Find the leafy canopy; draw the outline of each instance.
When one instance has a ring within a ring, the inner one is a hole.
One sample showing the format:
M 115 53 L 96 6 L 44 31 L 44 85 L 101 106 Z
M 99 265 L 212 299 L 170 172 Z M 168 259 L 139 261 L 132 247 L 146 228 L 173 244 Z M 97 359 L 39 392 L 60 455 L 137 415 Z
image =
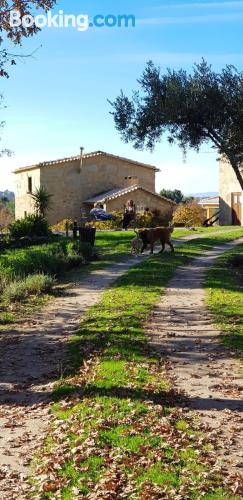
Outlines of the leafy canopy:
M 9 40 L 14 46 L 21 45 L 23 39 L 32 36 L 38 32 L 40 28 L 34 25 L 31 27 L 18 26 L 14 27 L 10 27 L 10 14 L 11 10 L 16 10 L 20 12 L 21 17 L 28 15 L 34 15 L 36 10 L 39 9 L 46 11 L 50 10 L 55 4 L 57 0 L 0 0 L 0 76 L 4 76 L 8 77 L 8 73 L 5 68 L 8 63 L 12 64 L 16 64 L 16 59 L 21 56 L 11 53 L 7 47 Z
M 193 197 L 184 196 L 181 190 L 175 189 L 176 190 L 167 189 L 163 189 L 160 191 L 160 195 L 172 200 L 179 204 L 180 203 L 185 203 L 193 200 Z
M 49 194 L 45 189 L 45 188 L 41 186 L 41 187 L 36 189 L 34 193 L 32 194 L 32 198 L 34 202 L 34 206 L 36 215 L 43 217 L 45 217 L 46 213 L 51 207 L 51 199 L 53 195 Z
M 138 82 L 140 86 L 140 90 L 133 93 L 132 99 L 128 98 L 123 92 L 112 103 L 115 126 L 125 141 L 133 143 L 135 148 L 141 149 L 145 147 L 151 150 L 159 139 L 166 133 L 170 143 L 177 143 L 185 153 L 189 147 L 199 152 L 200 145 L 211 142 L 218 152 L 228 160 L 234 170 L 240 184 L 243 190 L 243 182 L 241 166 L 243 162 L 243 74 L 232 66 L 227 66 L 219 73 L 214 72 L 204 59 L 200 64 L 195 64 L 191 75 L 182 69 L 178 71 L 168 69 L 164 75 L 151 61 L 146 65 L 143 75 Z

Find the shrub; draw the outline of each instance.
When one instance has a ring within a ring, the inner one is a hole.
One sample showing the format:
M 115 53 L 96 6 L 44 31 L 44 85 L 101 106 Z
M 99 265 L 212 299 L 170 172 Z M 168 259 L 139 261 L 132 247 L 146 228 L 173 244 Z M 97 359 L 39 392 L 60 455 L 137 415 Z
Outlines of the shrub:
M 175 210 L 173 218 L 173 222 L 176 224 L 183 224 L 187 227 L 192 226 L 202 226 L 203 222 L 205 221 L 205 217 L 204 210 L 194 201 L 184 204 L 180 204 L 176 210 Z
M 52 231 L 66 231 L 66 225 L 68 225 L 68 228 L 72 230 L 73 222 L 71 219 L 64 219 L 51 227 Z
M 78 241 L 73 241 L 65 239 L 60 241 L 45 245 L 32 247 L 27 249 L 23 248 L 14 250 L 8 250 L 0 255 L 0 293 L 9 282 L 24 278 L 29 275 L 38 273 L 56 276 L 60 275 L 74 267 L 81 265 L 91 258 L 95 258 L 95 250 L 88 248 L 83 244 Z
M 169 210 L 163 214 L 158 211 L 149 212 L 143 213 L 137 213 L 136 218 L 131 224 L 132 227 L 140 228 L 145 227 L 150 228 L 158 226 L 168 226 L 168 225 L 172 218 L 172 212 L 173 211 Z M 98 222 L 91 223 L 99 230 L 120 230 L 122 227 L 123 216 L 123 212 L 113 212 L 114 220 L 110 221 Z
M 80 242 L 80 251 L 85 260 L 85 261 L 89 262 L 93 260 L 94 259 L 96 255 L 96 251 L 95 251 L 93 246 L 89 243 Z
M 229 262 L 232 267 L 238 268 L 243 270 L 243 254 L 237 254 L 230 257 Z
M 68 242 L 66 246 L 68 256 L 69 255 L 81 255 L 82 253 L 82 245 L 80 241 L 78 240 L 72 240 Z
M 81 242 L 78 240 L 73 240 L 68 242 L 66 247 L 68 256 L 82 256 L 83 258 L 83 262 L 89 262 L 97 258 L 98 256 L 95 248 L 89 243 Z
M 34 204 L 35 213 L 40 216 L 44 218 L 46 214 L 46 212 L 50 209 L 52 202 L 51 204 L 51 199 L 53 195 L 48 193 L 44 187 L 40 185 L 40 187 L 36 189 L 34 193 L 31 196 L 33 200 Z
M 52 246 L 49 251 L 50 251 L 51 255 L 54 256 L 61 258 L 67 256 L 68 254 L 67 247 L 68 245 L 65 240 L 64 241 L 60 241 L 52 245 Z
M 5 325 L 12 324 L 16 319 L 15 315 L 12 313 L 4 312 L 6 313 L 2 313 L 0 319 L 0 325 Z
M 40 295 L 51 291 L 55 283 L 54 278 L 50 276 L 42 274 L 36 274 L 28 276 L 23 280 L 18 281 L 14 281 L 7 286 L 4 292 L 3 297 L 7 302 L 16 302 L 21 301 L 31 295 Z
M 23 237 L 43 236 L 47 236 L 49 233 L 49 228 L 47 220 L 41 216 L 37 215 L 30 215 L 22 219 L 16 221 L 9 226 L 10 236 L 13 238 L 19 239 Z
M 99 230 L 117 230 L 122 228 L 123 214 L 123 212 L 119 211 L 111 213 L 113 214 L 113 220 L 101 221 L 96 221 L 92 222 L 92 226 Z
M 67 255 L 65 262 L 65 266 L 66 270 L 70 270 L 81 265 L 84 265 L 86 262 L 84 257 L 82 256 L 84 255 L 69 255 L 68 257 Z
M 10 280 L 4 271 L 5 270 L 0 269 L 0 293 L 2 293 L 5 287 L 6 287 Z

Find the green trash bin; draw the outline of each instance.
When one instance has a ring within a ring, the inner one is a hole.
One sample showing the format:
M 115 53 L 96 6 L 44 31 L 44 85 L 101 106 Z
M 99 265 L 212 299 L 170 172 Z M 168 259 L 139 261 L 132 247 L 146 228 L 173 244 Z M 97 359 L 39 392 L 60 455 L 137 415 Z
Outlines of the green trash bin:
M 88 227 L 80 227 L 79 230 L 80 237 L 80 241 L 83 243 L 90 243 L 93 247 L 95 243 L 96 233 L 96 228 Z

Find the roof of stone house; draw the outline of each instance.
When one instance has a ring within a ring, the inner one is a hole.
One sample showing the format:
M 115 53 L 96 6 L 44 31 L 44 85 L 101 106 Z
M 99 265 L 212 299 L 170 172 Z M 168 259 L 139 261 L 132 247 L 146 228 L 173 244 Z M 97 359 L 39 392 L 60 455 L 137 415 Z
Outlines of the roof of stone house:
M 87 199 L 84 203 L 94 204 L 95 203 L 105 203 L 105 202 L 131 193 L 137 190 L 142 190 L 165 201 L 175 205 L 177 204 L 173 201 L 156 193 L 145 188 L 139 185 L 135 185 L 125 188 L 116 188 Z
M 217 204 L 218 206 L 219 202 L 219 197 L 210 197 L 208 198 L 203 198 L 197 202 L 199 203 L 197 204 L 204 205 L 213 205 Z
M 128 162 L 132 164 L 139 165 L 143 167 L 151 169 L 159 173 L 160 169 L 155 166 L 137 161 L 116 155 L 109 153 L 101 151 L 96 151 L 89 153 L 83 155 L 83 159 L 96 158 L 94 157 L 103 156 L 110 158 L 114 158 L 119 160 Z M 78 155 L 79 156 L 75 156 L 49 161 L 41 162 L 37 164 L 23 167 L 16 169 L 13 173 L 17 173 L 34 169 L 43 167 L 44 166 L 49 166 L 68 163 L 68 162 L 73 161 L 80 160 L 82 156 Z

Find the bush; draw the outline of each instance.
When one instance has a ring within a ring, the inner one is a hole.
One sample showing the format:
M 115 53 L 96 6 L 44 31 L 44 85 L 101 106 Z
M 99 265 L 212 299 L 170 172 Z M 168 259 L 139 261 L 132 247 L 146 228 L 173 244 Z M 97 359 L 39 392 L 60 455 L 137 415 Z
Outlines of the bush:
M 65 240 L 64 240 L 53 244 L 49 251 L 50 251 L 51 255 L 55 257 L 62 258 L 68 255 L 68 251 L 67 249 L 68 245 Z
M 40 295 L 51 291 L 55 283 L 54 278 L 50 276 L 42 274 L 36 274 L 34 275 L 28 276 L 23 280 L 18 281 L 14 281 L 7 286 L 4 292 L 3 297 L 7 302 L 16 302 L 21 301 L 25 299 L 31 295 Z
M 237 254 L 230 257 L 229 262 L 232 267 L 238 268 L 243 270 L 243 255 L 241 254 Z
M 23 237 L 46 236 L 49 234 L 49 228 L 47 220 L 41 216 L 37 215 L 30 215 L 22 219 L 16 221 L 9 226 L 10 235 L 12 238 L 19 239 Z
M 99 230 L 117 230 L 122 228 L 123 214 L 123 212 L 119 211 L 112 213 L 113 217 L 113 220 L 102 221 L 98 221 L 92 222 L 92 226 Z
M 85 261 L 89 262 L 93 260 L 96 256 L 96 252 L 93 246 L 89 243 L 80 242 L 80 251 L 83 256 L 85 260 Z
M 158 211 L 149 212 L 138 214 L 137 213 L 136 218 L 131 224 L 132 227 L 142 228 L 145 227 L 150 228 L 160 226 L 168 226 L 168 225 L 172 218 L 172 211 L 168 210 L 166 213 L 162 214 Z M 91 224 L 99 230 L 120 230 L 122 227 L 123 216 L 123 212 L 113 212 L 114 219 L 111 221 L 95 222 Z
M 6 274 L 3 272 L 5 271 L 0 269 L 0 292 L 1 294 L 9 282 L 10 280 Z
M 187 227 L 194 226 L 202 226 L 204 221 L 205 221 L 205 217 L 204 210 L 194 201 L 184 204 L 180 204 L 174 213 L 173 220 L 174 224 L 182 224 Z
M 89 262 L 97 258 L 98 256 L 95 248 L 89 243 L 81 242 L 78 240 L 71 240 L 73 241 L 69 241 L 66 247 L 68 256 L 81 256 L 83 257 L 83 261 Z
M 84 257 L 82 256 L 84 255 L 70 255 L 66 257 L 65 264 L 66 270 L 70 270 L 81 265 L 84 265 L 86 262 Z
M 80 241 L 78 240 L 72 240 L 68 242 L 66 246 L 67 252 L 67 254 L 71 256 L 74 255 L 80 255 L 82 254 L 81 247 L 82 245 Z
M 68 228 L 71 229 L 72 229 L 73 225 L 73 221 L 70 219 L 64 219 L 51 227 L 51 230 L 54 231 L 66 231 L 66 225 L 68 225 Z
M 38 273 L 58 276 L 69 270 L 73 267 L 84 264 L 91 259 L 95 258 L 95 250 L 91 247 L 77 241 L 73 241 L 64 239 L 60 241 L 45 245 L 33 247 L 26 249 L 7 250 L 0 255 L 0 291 L 4 289 L 8 282 L 26 278 L 26 276 Z

